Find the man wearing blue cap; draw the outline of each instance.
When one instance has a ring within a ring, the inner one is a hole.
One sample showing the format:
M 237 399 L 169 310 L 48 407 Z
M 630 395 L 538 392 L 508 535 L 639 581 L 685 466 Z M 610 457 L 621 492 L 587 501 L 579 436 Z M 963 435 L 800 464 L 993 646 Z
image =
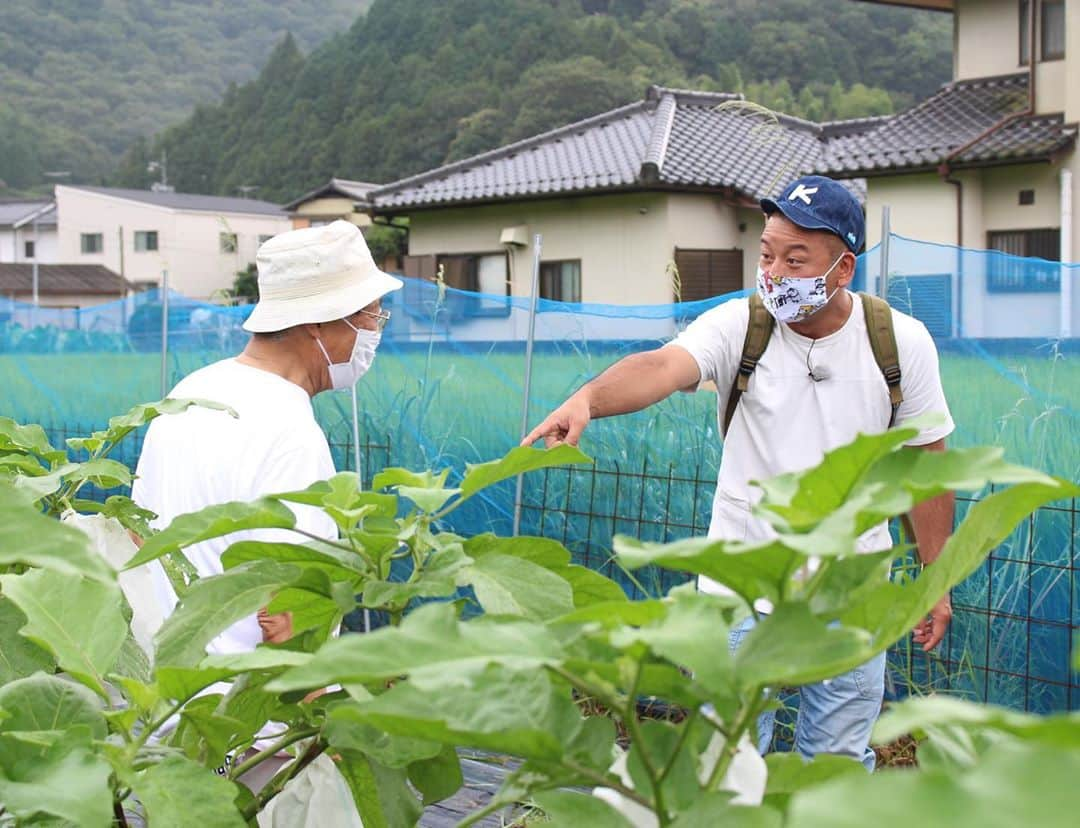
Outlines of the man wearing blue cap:
M 702 315 L 667 346 L 624 358 L 576 392 L 525 438 L 525 445 L 544 437 L 548 446 L 562 441 L 576 445 L 589 419 L 641 410 L 679 390 L 694 391 L 704 382 L 714 382 L 718 391 L 718 415 L 725 438 L 708 536 L 752 543 L 772 537 L 770 527 L 751 513 L 758 494 L 749 483 L 816 466 L 826 452 L 852 441 L 858 433 L 875 433 L 925 414 L 937 413 L 936 423 L 923 429 L 909 444 L 940 451 L 953 426 L 942 388 L 935 345 L 925 327 L 916 319 L 889 308 L 858 300 L 848 290 L 865 237 L 863 213 L 856 199 L 839 183 L 821 176 L 807 176 L 790 183 L 779 197 L 760 201 L 766 215 L 757 274 L 757 298 L 728 301 Z M 859 668 L 829 681 L 802 687 L 794 747 L 806 757 L 831 752 L 859 759 L 871 770 L 875 764 L 868 740 L 883 699 L 885 657 L 884 653 Z M 935 560 L 952 529 L 953 501 L 949 494 L 919 505 L 910 515 L 923 563 Z M 894 335 L 898 365 L 888 372 L 873 351 L 869 313 L 884 313 Z M 952 615 L 948 595 L 914 631 L 914 640 L 929 651 L 941 641 Z M 883 550 L 893 545 L 884 523 L 859 538 L 860 552 Z M 772 714 L 767 712 L 759 723 L 759 749 L 764 753 L 771 742 Z M 735 648 L 753 625 L 752 616 L 732 632 L 731 646 Z M 701 577 L 698 587 L 707 592 L 727 592 L 721 585 Z M 748 365 L 746 358 L 753 339 L 761 346 Z

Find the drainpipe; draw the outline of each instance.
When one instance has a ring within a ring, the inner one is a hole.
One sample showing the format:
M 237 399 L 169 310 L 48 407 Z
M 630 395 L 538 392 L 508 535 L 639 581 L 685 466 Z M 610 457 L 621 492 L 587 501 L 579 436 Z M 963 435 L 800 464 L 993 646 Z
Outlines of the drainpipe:
M 1028 4 L 1028 32 L 1029 36 L 1028 105 L 1023 111 L 1008 115 L 992 125 L 961 146 L 951 152 L 943 159 L 938 168 L 938 173 L 944 182 L 956 186 L 956 205 L 957 247 L 962 248 L 964 244 L 963 225 L 963 182 L 952 177 L 952 162 L 978 143 L 1016 121 L 1034 115 L 1036 107 L 1036 85 L 1037 77 L 1036 44 L 1036 0 L 1031 0 Z M 953 334 L 958 337 L 961 333 L 963 269 L 962 251 L 958 250 L 957 295 Z
M 1060 292 L 1060 334 L 1062 338 L 1070 338 L 1072 334 L 1072 309 L 1073 305 L 1072 288 L 1072 278 L 1073 268 L 1068 267 L 1068 263 L 1073 262 L 1072 243 L 1073 215 L 1072 208 L 1072 171 L 1064 168 L 1061 172 L 1061 204 L 1060 257 L 1061 261 Z

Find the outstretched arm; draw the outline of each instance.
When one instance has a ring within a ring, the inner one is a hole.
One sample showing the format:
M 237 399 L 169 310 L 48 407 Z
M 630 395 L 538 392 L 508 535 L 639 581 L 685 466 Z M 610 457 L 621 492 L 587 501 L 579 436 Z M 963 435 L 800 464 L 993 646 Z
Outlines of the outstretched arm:
M 522 441 L 522 445 L 530 445 L 543 437 L 548 448 L 562 442 L 577 445 L 583 430 L 591 419 L 616 415 L 640 410 L 669 396 L 677 390 L 693 388 L 700 380 L 700 370 L 696 361 L 686 350 L 678 346 L 668 346 L 629 356 L 617 362 L 580 389 L 546 418 Z
M 920 561 L 924 565 L 930 565 L 936 560 L 953 529 L 955 500 L 953 492 L 947 492 L 914 506 L 909 515 L 917 544 Z M 951 600 L 948 593 L 936 603 L 927 618 L 917 624 L 914 630 L 914 641 L 928 651 L 937 646 L 944 637 L 952 616 Z M 942 439 L 918 448 L 928 451 L 944 451 L 946 442 Z

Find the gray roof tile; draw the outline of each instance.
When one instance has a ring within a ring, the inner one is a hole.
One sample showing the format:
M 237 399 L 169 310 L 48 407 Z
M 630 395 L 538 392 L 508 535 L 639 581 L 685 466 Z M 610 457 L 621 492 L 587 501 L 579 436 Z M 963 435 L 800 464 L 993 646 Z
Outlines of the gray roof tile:
M 39 294 L 111 295 L 118 297 L 133 286 L 115 273 L 101 265 L 43 264 L 38 266 Z M 33 264 L 0 263 L 0 294 L 27 293 L 32 292 Z
M 253 199 L 170 192 L 76 185 L 63 185 L 74 189 L 83 190 L 170 209 L 227 213 L 242 213 L 264 215 L 287 218 L 280 206 L 269 202 Z
M 44 208 L 51 204 L 51 200 L 20 200 L 0 202 L 0 227 L 10 227 L 31 217 L 35 212 Z M 52 209 L 41 214 L 37 222 L 40 227 L 56 226 L 56 217 L 55 204 Z

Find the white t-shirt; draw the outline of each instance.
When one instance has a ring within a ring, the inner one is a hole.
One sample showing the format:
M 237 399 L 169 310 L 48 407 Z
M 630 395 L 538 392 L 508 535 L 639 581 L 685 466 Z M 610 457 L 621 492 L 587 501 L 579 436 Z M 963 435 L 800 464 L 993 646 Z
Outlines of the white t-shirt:
M 302 489 L 335 473 L 326 437 L 316 422 L 308 392 L 283 377 L 227 359 L 195 371 L 171 390 L 169 397 L 202 399 L 227 404 L 239 414 L 236 419 L 227 412 L 194 407 L 181 414 L 160 416 L 149 425 L 138 464 L 131 497 L 141 506 L 158 513 L 154 528 L 165 528 L 176 516 L 228 501 L 250 501 L 264 495 Z M 195 544 L 184 551 L 203 578 L 222 573 L 221 555 L 232 543 L 242 540 L 304 542 L 306 538 L 289 530 L 249 530 Z M 252 651 L 263 639 L 255 614 L 231 626 L 207 646 L 210 654 Z M 297 527 L 326 539 L 336 539 L 338 530 L 330 517 L 315 507 L 288 504 L 297 517 Z M 178 601 L 161 567 L 154 562 L 155 590 L 167 616 Z
M 861 301 L 852 293 L 852 313 L 839 331 L 815 341 L 800 335 L 785 324 L 775 323 L 768 345 L 734 413 L 724 445 L 709 530 L 709 537 L 757 542 L 774 536 L 769 524 L 750 513 L 761 492 L 749 483 L 818 465 L 826 452 L 852 441 L 858 433 L 878 433 L 888 428 L 892 411 L 887 386 L 873 355 Z M 903 400 L 895 424 L 932 411 L 945 417 L 942 423 L 921 432 L 909 445 L 926 445 L 947 436 L 954 428 L 941 384 L 936 347 L 922 322 L 893 309 L 893 323 L 901 367 Z M 748 299 L 731 300 L 701 315 L 667 347 L 682 347 L 698 362 L 702 382 L 711 381 L 717 386 L 718 423 L 722 423 L 728 397 L 740 361 L 749 319 Z M 860 551 L 882 550 L 892 545 L 884 522 L 859 539 Z M 817 382 L 808 375 L 807 355 L 813 343 L 809 364 L 829 377 Z M 717 586 L 703 578 L 702 590 Z

